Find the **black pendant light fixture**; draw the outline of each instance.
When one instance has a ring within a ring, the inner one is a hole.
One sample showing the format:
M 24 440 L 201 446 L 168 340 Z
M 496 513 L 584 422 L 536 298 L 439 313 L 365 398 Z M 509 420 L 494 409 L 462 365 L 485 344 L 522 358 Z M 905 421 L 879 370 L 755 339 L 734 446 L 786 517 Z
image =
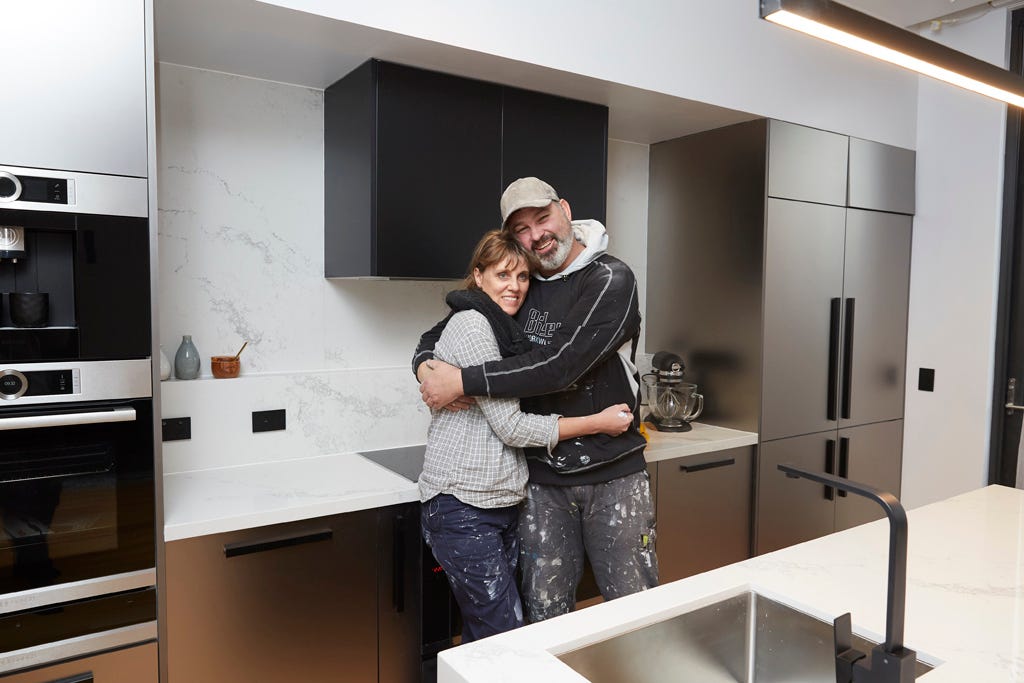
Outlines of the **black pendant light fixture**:
M 940 44 L 911 32 L 829 0 L 760 0 L 760 16 L 764 19 L 934 78 L 1019 107 L 1024 107 L 1024 80 L 1013 73 Z

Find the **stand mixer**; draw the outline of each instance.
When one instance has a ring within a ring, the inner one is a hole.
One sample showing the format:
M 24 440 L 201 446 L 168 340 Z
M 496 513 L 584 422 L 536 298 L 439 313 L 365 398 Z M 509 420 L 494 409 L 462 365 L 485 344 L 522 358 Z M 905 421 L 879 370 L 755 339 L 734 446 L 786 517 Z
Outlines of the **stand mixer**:
M 660 350 L 652 358 L 652 371 L 642 377 L 646 400 L 650 411 L 648 419 L 658 431 L 673 432 L 684 432 L 692 429 L 690 422 L 701 414 L 703 407 L 703 395 L 696 393 L 697 385 L 681 381 L 686 368 L 683 361 L 678 355 Z

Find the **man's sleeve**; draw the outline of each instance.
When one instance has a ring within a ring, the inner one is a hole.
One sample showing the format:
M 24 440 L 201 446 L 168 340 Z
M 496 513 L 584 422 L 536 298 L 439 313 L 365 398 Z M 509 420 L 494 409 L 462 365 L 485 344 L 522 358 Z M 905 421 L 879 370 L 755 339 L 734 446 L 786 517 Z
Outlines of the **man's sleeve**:
M 615 259 L 597 261 L 577 276 L 586 278 L 580 297 L 572 306 L 550 343 L 523 354 L 462 369 L 463 392 L 469 396 L 520 397 L 540 395 L 563 390 L 578 380 L 596 364 L 615 352 L 639 331 L 640 319 L 635 278 L 627 265 Z
M 455 312 L 452 311 L 442 320 L 422 335 L 416 348 L 414 354 L 412 361 L 412 369 L 414 376 L 420 364 L 426 361 L 434 358 L 434 349 L 444 329 Z

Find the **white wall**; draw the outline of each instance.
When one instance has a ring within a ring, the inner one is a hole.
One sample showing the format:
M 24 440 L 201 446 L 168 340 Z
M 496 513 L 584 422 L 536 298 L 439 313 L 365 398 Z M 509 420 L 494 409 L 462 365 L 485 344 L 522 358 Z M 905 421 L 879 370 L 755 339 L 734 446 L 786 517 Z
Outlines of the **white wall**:
M 318 90 L 160 63 L 158 96 L 160 296 L 161 345 L 171 360 L 183 334 L 191 334 L 204 359 L 201 380 L 162 383 L 163 417 L 192 417 L 192 441 L 164 443 L 165 471 L 171 472 L 424 442 L 428 419 L 408 364 L 419 335 L 445 314 L 444 295 L 454 282 L 326 280 L 323 276 L 323 92 Z M 611 251 L 635 268 L 642 285 L 646 266 L 647 146 L 611 141 L 609 149 L 609 223 Z M 235 352 L 246 339 L 250 342 L 242 357 L 243 377 L 231 380 L 210 379 L 208 356 Z M 288 432 L 251 435 L 250 411 L 286 408 Z
M 332 0 L 270 0 L 274 4 L 436 42 L 632 86 L 907 147 L 915 145 L 916 78 L 904 71 L 836 48 L 759 19 L 757 0 L 651 0 L 635 3 L 612 0 L 523 0 L 507 3 L 466 0 L 347 2 Z
M 922 77 L 919 87 L 917 147 L 917 212 L 914 223 L 908 339 L 908 362 L 902 498 L 911 507 L 942 499 L 987 484 L 991 391 L 996 315 L 1006 106 Z M 956 49 L 1005 67 L 1009 13 L 995 10 L 979 20 L 945 28 L 936 38 Z M 918 368 L 936 369 L 934 393 L 918 391 Z

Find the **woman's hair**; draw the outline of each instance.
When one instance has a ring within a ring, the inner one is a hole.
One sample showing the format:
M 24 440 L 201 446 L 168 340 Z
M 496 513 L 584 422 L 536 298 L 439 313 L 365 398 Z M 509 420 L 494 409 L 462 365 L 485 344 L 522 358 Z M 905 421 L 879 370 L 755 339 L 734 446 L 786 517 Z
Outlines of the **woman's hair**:
M 537 270 L 539 263 L 535 255 L 520 244 L 517 239 L 506 231 L 496 229 L 486 232 L 476 247 L 472 256 L 463 285 L 464 289 L 472 290 L 478 288 L 474 276 L 474 272 L 476 268 L 482 272 L 492 265 L 503 264 L 509 261 L 515 263 L 521 260 L 525 263 L 531 274 Z

